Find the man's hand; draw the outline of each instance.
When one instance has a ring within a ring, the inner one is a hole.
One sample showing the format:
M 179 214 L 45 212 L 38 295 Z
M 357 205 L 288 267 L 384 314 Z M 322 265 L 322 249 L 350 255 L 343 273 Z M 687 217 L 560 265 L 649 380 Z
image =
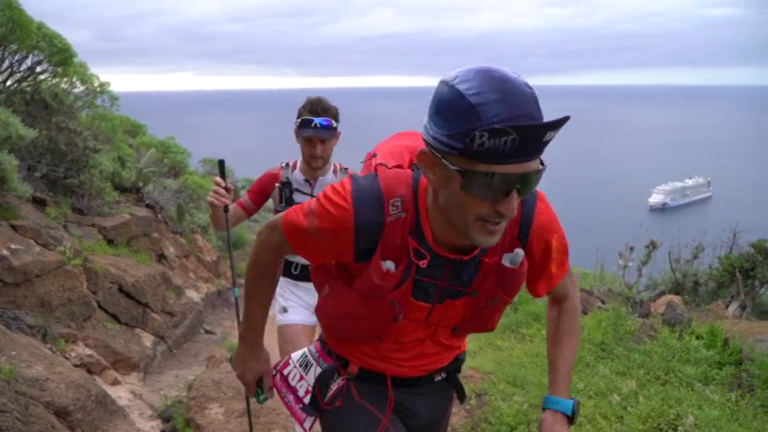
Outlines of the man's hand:
M 568 432 L 570 429 L 568 418 L 563 414 L 559 412 L 551 410 L 544 410 L 540 419 L 539 428 L 539 432 Z
M 261 378 L 262 389 L 265 396 L 270 397 L 273 389 L 271 360 L 269 354 L 263 345 L 254 347 L 250 347 L 240 343 L 232 359 L 231 364 L 236 374 L 239 381 L 243 384 L 247 397 L 256 397 L 257 384 Z
M 227 205 L 230 205 L 234 197 L 234 189 L 231 185 L 227 185 L 219 176 L 214 177 L 214 184 L 206 199 L 207 204 L 211 207 L 222 208 Z
M 227 217 L 223 211 L 223 207 L 229 205 L 231 210 L 228 215 L 229 229 L 234 228 L 249 218 L 245 210 L 236 205 L 231 205 L 234 198 L 234 188 L 226 183 L 220 177 L 214 177 L 214 185 L 207 196 L 206 201 L 210 209 L 209 216 L 214 230 L 219 231 L 223 231 L 226 229 Z

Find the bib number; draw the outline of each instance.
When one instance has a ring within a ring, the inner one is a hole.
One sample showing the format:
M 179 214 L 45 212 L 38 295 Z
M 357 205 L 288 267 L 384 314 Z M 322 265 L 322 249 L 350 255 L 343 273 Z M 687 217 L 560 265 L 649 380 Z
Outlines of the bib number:
M 311 399 L 315 382 L 319 373 L 334 362 L 323 351 L 317 342 L 307 347 L 295 352 L 275 365 L 272 372 L 275 390 L 292 416 L 305 432 L 310 432 L 317 421 L 317 417 L 306 413 L 303 408 L 309 404 Z

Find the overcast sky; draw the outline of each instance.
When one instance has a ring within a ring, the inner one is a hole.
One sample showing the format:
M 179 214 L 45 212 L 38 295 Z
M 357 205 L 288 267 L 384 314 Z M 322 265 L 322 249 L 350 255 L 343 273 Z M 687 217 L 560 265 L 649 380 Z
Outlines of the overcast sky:
M 183 80 L 178 76 L 171 79 L 210 87 L 224 75 L 255 76 L 303 78 L 376 75 L 420 77 L 427 82 L 464 65 L 483 63 L 505 66 L 539 82 L 568 83 L 677 82 L 726 83 L 768 83 L 768 0 L 296 0 L 21 0 L 30 14 L 44 21 L 67 37 L 96 72 L 109 76 L 118 87 L 150 87 L 162 81 L 162 74 L 187 73 Z M 229 79 L 230 85 L 252 86 L 253 78 Z M 422 82 L 417 79 L 389 78 L 390 82 Z

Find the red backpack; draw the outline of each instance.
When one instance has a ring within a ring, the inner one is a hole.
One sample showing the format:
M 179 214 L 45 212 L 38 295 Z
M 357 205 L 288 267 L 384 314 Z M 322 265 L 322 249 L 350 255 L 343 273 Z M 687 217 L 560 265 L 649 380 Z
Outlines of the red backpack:
M 421 133 L 416 131 L 404 131 L 391 136 L 375 146 L 373 150 L 368 153 L 363 161 L 360 174 L 363 175 L 378 171 L 378 167 L 384 167 L 390 169 L 411 169 L 415 161 L 415 157 L 419 150 L 424 148 L 424 144 Z

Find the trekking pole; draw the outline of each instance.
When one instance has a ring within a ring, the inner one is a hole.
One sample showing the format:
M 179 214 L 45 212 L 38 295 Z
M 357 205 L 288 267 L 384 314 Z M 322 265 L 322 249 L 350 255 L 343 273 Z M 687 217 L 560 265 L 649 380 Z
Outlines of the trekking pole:
M 241 316 L 239 304 L 239 290 L 236 283 L 234 260 L 232 252 L 230 226 L 229 223 L 229 205 L 225 205 L 223 208 L 225 224 L 227 248 L 229 259 L 231 275 L 231 285 L 233 292 L 236 319 L 238 335 L 240 331 Z M 247 395 L 245 397 L 245 402 L 249 428 L 249 432 L 254 432 L 250 401 Z M 219 159 L 218 162 L 219 176 L 223 181 L 226 187 L 227 178 L 226 177 L 226 167 L 224 159 Z

